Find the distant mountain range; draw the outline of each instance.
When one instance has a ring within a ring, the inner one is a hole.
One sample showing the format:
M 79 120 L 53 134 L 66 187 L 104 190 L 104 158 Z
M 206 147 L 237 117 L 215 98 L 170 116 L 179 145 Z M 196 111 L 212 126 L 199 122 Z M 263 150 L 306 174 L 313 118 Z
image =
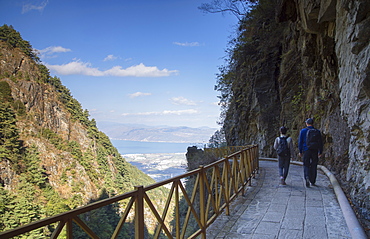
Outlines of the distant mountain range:
M 136 124 L 127 124 L 112 122 L 103 121 L 97 123 L 99 130 L 103 132 L 108 135 L 111 139 L 115 139 L 136 141 L 155 142 L 177 142 L 181 143 L 208 142 L 210 138 L 214 133 L 217 129 L 208 127 L 192 128 L 183 126 L 179 127 L 161 126 L 151 126 Z

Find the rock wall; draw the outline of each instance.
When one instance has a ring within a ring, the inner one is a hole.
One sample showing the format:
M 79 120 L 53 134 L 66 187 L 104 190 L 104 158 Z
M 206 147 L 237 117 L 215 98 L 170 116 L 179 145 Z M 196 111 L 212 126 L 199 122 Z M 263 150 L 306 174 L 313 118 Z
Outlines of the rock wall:
M 345 180 L 350 184 L 348 190 L 355 203 L 360 209 L 363 214 L 370 220 L 370 135 L 370 31 L 370 3 L 367 1 L 342 1 L 337 2 L 337 11 L 336 24 L 337 28 L 335 37 L 336 41 L 335 48 L 338 59 L 338 73 L 341 103 L 340 103 L 341 115 L 346 121 L 350 130 L 350 138 L 348 155 L 349 159 L 349 163 Z
M 267 16 L 256 25 L 253 33 L 256 39 L 264 39 L 264 42 L 254 40 L 252 44 L 255 52 L 244 49 L 244 58 L 238 60 L 235 68 L 236 78 L 232 84 L 232 96 L 224 122 L 225 133 L 229 145 L 238 145 L 256 143 L 260 144 L 260 155 L 270 157 L 276 156 L 272 146 L 280 126 L 284 125 L 289 128 L 289 133 L 296 143 L 301 128 L 305 127 L 304 120 L 308 117 L 315 118 L 315 127 L 322 129 L 325 145 L 325 154 L 320 162 L 334 172 L 362 218 L 370 221 L 370 154 L 370 2 L 365 0 L 280 0 L 273 9 L 277 9 L 275 23 Z M 276 2 L 267 0 L 262 2 Z

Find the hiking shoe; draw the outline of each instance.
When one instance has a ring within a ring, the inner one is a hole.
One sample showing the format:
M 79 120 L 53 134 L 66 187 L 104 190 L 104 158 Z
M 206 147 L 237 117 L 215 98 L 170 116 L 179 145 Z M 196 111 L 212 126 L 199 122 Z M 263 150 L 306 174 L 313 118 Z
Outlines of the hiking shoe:
M 308 179 L 306 179 L 306 187 L 310 187 L 310 183 Z
M 283 177 L 280 177 L 280 184 L 282 185 L 286 185 L 285 181 Z
M 311 183 L 311 186 L 316 186 L 316 184 L 315 183 Z

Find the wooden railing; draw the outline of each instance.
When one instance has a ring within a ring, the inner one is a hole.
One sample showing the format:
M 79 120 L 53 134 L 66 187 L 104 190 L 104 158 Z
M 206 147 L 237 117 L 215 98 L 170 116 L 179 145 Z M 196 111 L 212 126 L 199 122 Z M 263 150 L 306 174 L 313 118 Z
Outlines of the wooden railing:
M 228 147 L 212 148 L 204 148 L 205 153 L 207 153 L 211 154 L 220 159 L 239 151 L 244 149 L 247 146 L 226 146 Z
M 194 238 L 199 236 L 204 239 L 206 238 L 206 228 L 224 211 L 228 216 L 230 202 L 240 193 L 244 193 L 245 187 L 251 183 L 251 179 L 257 172 L 259 167 L 258 160 L 258 145 L 246 146 L 241 150 L 227 156 L 213 163 L 176 177 L 144 187 L 140 186 L 135 187 L 135 190 L 124 194 L 106 199 L 57 215 L 11 230 L 0 233 L 0 238 L 4 239 L 13 237 L 24 234 L 33 230 L 57 224 L 50 238 L 58 238 L 63 229 L 68 239 L 73 238 L 73 231 L 75 227 L 72 227 L 73 222 L 81 228 L 92 238 L 100 238 L 87 225 L 84 221 L 80 219 L 79 215 L 124 200 L 129 200 L 120 216 L 120 220 L 116 226 L 111 238 L 117 238 L 124 224 L 128 222 L 129 215 L 133 218 L 135 226 L 135 239 L 141 239 L 145 238 L 144 232 L 145 226 L 145 216 L 144 212 L 150 211 L 156 218 L 156 229 L 153 238 L 163 238 L 163 235 L 168 238 Z M 155 208 L 149 195 L 151 190 L 172 183 L 164 210 L 160 212 Z M 183 183 L 184 179 L 189 180 L 190 178 L 194 179 L 194 187 L 191 194 L 186 191 Z M 180 208 L 181 198 L 185 201 L 187 210 L 185 218 L 180 218 Z M 166 219 L 171 212 L 174 216 L 174 224 L 166 223 Z M 188 229 L 189 221 L 195 221 L 196 228 Z M 169 210 L 171 203 L 174 203 L 174 213 Z

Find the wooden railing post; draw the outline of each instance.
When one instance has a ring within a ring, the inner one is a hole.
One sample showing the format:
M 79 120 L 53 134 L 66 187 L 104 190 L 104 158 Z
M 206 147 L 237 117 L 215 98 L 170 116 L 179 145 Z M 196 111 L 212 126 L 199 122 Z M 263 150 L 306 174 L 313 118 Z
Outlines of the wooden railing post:
M 179 186 L 177 182 L 173 182 L 176 183 L 175 188 L 175 214 L 176 234 L 176 238 L 180 238 L 180 231 L 181 233 L 180 226 L 180 205 Z
M 143 186 L 135 186 L 135 189 L 137 193 L 136 195 L 135 206 L 135 239 L 143 239 L 144 237 L 144 193 Z
M 206 213 L 205 206 L 206 208 L 205 199 L 205 184 L 206 176 L 205 171 L 203 165 L 202 165 L 198 167 L 200 168 L 199 177 L 199 193 L 200 197 L 199 201 L 200 207 L 200 211 L 201 233 L 201 237 L 202 239 L 206 239 Z
M 70 218 L 68 218 L 66 224 L 66 229 L 67 239 L 73 239 L 73 230 L 72 219 Z
M 252 155 L 251 150 L 253 150 L 253 148 L 251 149 L 246 152 L 248 164 L 248 170 L 247 175 L 248 173 L 248 177 L 249 183 L 248 181 L 248 186 L 251 186 L 252 185 L 251 182 L 253 171 L 254 160 L 253 153 Z
M 242 195 L 246 194 L 245 193 L 245 184 L 248 179 L 248 162 L 246 156 L 246 151 L 242 151 L 241 153 L 241 157 L 240 161 L 242 166 L 241 170 L 243 187 L 242 188 Z
M 226 215 L 230 215 L 229 205 L 230 191 L 229 178 L 230 168 L 229 159 L 230 158 L 226 157 L 224 162 L 225 162 L 224 170 L 223 174 L 225 186 L 225 195 Z

